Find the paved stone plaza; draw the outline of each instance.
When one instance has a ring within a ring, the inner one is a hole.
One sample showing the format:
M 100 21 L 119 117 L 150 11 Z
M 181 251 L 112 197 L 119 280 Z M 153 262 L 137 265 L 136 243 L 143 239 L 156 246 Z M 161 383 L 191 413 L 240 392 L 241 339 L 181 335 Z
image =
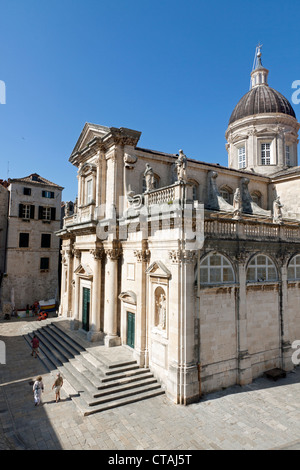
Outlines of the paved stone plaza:
M 300 368 L 275 382 L 265 378 L 260 378 L 250 385 L 243 387 L 235 386 L 223 391 L 208 395 L 198 403 L 185 407 L 172 404 L 164 395 L 144 401 L 86 417 L 81 415 L 71 400 L 62 392 L 62 401 L 56 404 L 52 387 L 54 376 L 46 371 L 40 360 L 32 357 L 30 349 L 22 336 L 22 331 L 28 320 L 0 321 L 0 339 L 6 343 L 6 365 L 0 365 L 0 450 L 22 449 L 39 450 L 159 450 L 270 449 L 300 449 Z M 31 381 L 38 375 L 42 375 L 45 387 L 42 406 L 34 407 Z

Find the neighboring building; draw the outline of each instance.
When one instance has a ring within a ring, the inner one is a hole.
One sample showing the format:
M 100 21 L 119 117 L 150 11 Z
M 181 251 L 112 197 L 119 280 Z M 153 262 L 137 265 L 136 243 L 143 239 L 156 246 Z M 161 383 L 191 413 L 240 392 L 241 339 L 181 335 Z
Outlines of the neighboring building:
M 9 193 L 7 189 L 7 182 L 0 179 L 0 296 L 1 294 L 1 287 L 2 283 L 3 275 L 5 271 L 5 261 L 6 249 L 5 251 L 6 243 L 7 232 L 8 214 L 8 209 Z
M 13 302 L 16 309 L 24 309 L 28 305 L 32 305 L 35 301 L 52 299 L 57 295 L 58 283 L 59 241 L 54 233 L 60 228 L 61 204 L 61 193 L 63 188 L 49 181 L 34 173 L 27 177 L 8 180 L 9 203 L 8 208 L 8 225 L 7 240 L 5 246 L 5 264 L 3 270 L 4 274 L 2 279 L 1 296 L 2 304 L 6 302 Z
M 299 126 L 290 103 L 267 84 L 267 71 L 262 65 L 259 50 L 256 67 L 252 74 L 252 88 L 234 109 L 226 132 L 229 168 L 186 158 L 181 150 L 178 156 L 137 147 L 140 131 L 86 124 L 69 159 L 78 169 L 78 203 L 73 215 L 64 218 L 64 226 L 57 234 L 62 240 L 62 286 L 60 314 L 71 319 L 74 328 L 81 328 L 90 340 L 102 339 L 107 347 L 121 344 L 131 349 L 140 366 L 150 368 L 165 387 L 167 395 L 177 403 L 185 404 L 198 399 L 201 394 L 232 385 L 249 383 L 266 370 L 274 368 L 292 369 L 292 342 L 300 337 L 300 314 L 299 309 L 300 287 L 300 169 L 297 165 L 297 137 Z

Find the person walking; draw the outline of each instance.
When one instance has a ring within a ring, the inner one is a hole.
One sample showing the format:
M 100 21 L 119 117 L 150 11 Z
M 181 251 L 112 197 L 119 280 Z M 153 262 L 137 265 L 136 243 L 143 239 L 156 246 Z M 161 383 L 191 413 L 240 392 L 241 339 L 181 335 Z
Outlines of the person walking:
M 35 353 L 35 357 L 36 359 L 39 352 L 39 341 L 36 335 L 34 335 L 32 340 L 31 341 L 32 347 L 32 351 L 31 355 L 33 356 Z
M 60 373 L 57 373 L 57 377 L 52 387 L 52 391 L 54 389 L 56 397 L 56 404 L 59 400 L 60 402 L 60 391 L 63 385 L 63 379 Z
M 36 406 L 40 405 L 42 392 L 44 392 L 44 386 L 41 375 L 40 377 L 39 375 L 33 385 L 34 398 L 35 406 Z

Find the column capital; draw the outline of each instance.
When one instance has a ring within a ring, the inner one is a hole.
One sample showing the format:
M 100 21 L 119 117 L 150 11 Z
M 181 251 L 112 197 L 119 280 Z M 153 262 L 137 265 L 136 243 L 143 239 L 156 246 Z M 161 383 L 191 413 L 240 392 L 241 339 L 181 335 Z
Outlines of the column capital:
M 106 249 L 105 252 L 106 256 L 111 260 L 114 261 L 116 260 L 121 256 L 122 252 L 121 248 L 109 248 L 111 249 Z
M 148 262 L 150 257 L 150 250 L 146 249 L 141 249 L 143 250 L 136 250 L 134 251 L 134 255 L 137 259 L 138 264 L 139 263 L 144 262 Z
M 101 260 L 104 256 L 104 250 L 101 246 L 100 248 L 92 249 L 90 250 L 90 254 L 92 254 L 93 258 L 96 260 Z
M 193 263 L 197 257 L 197 250 L 186 250 L 178 249 L 176 250 L 170 250 L 169 253 L 169 259 L 171 260 L 172 264 L 185 263 Z
M 72 251 L 73 251 L 73 255 L 77 258 L 80 258 L 81 254 L 81 251 L 77 249 L 74 248 Z

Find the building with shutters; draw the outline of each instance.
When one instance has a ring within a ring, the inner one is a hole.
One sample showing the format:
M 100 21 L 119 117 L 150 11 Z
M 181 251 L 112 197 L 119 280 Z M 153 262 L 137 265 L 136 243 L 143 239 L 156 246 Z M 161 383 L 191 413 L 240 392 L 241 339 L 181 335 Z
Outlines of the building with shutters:
M 129 348 L 141 367 L 149 367 L 164 386 L 169 397 L 177 403 L 189 403 L 205 393 L 235 384 L 247 384 L 267 370 L 275 368 L 292 369 L 293 342 L 300 339 L 300 315 L 299 310 L 300 288 L 300 170 L 297 153 L 299 123 L 288 100 L 268 85 L 268 70 L 262 65 L 261 54 L 258 49 L 255 67 L 251 74 L 251 88 L 233 109 L 226 132 L 229 167 L 205 162 L 199 147 L 201 161 L 186 157 L 181 150 L 177 155 L 138 147 L 141 132 L 129 129 L 109 127 L 86 123 L 68 160 L 78 169 L 78 201 L 72 215 L 65 215 L 63 227 L 57 235 L 62 239 L 62 284 L 59 314 L 71 320 L 71 325 L 82 330 L 91 341 L 101 339 L 107 348 L 119 345 Z
M 6 224 L 7 228 L 2 262 L 1 303 L 12 302 L 16 309 L 25 309 L 27 305 L 31 306 L 36 301 L 54 298 L 58 296 L 59 241 L 54 233 L 60 228 L 61 216 L 61 194 L 63 188 L 34 173 L 24 178 L 9 179 L 7 187 L 7 211 Z

